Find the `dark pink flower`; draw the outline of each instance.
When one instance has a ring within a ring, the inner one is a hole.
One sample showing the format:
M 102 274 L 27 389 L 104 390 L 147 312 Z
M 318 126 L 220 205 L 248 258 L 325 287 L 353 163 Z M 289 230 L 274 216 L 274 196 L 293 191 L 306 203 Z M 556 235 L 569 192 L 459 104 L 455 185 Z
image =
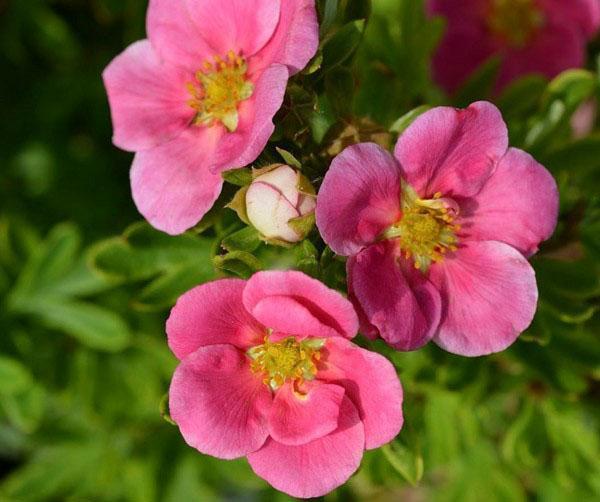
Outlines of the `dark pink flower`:
M 357 332 L 358 322 L 352 304 L 340 294 L 299 272 L 259 272 L 249 280 L 225 279 L 202 285 L 188 292 L 179 299 L 167 323 L 169 345 L 181 362 L 174 374 L 169 393 L 170 413 L 188 444 L 203 453 L 226 459 L 246 456 L 253 470 L 276 488 L 293 496 L 306 498 L 320 496 L 343 484 L 358 468 L 364 451 L 387 443 L 400 431 L 402 424 L 402 390 L 395 369 L 384 357 L 360 348 L 349 341 Z
M 552 78 L 566 69 L 584 66 L 586 43 L 597 31 L 600 26 L 600 0 L 428 0 L 428 12 L 432 14 L 444 16 L 447 22 L 447 30 L 433 61 L 434 79 L 449 92 L 453 92 L 483 63 L 492 56 L 500 56 L 501 64 L 497 84 L 498 91 L 516 78 L 529 73 L 537 73 Z
M 133 196 L 139 210 L 154 227 L 172 234 L 180 233 L 196 224 L 212 206 L 221 191 L 222 183 L 221 172 L 227 169 L 241 167 L 254 161 L 263 149 L 274 129 L 272 118 L 281 106 L 289 76 L 303 68 L 314 54 L 318 45 L 318 26 L 314 0 L 150 0 L 147 19 L 148 39 L 134 43 L 110 63 L 103 75 L 111 107 L 115 145 L 125 150 L 136 152 L 131 173 Z
M 526 152 L 508 147 L 507 129 L 497 108 L 490 103 L 478 102 L 463 110 L 440 106 L 420 116 L 399 138 L 394 157 L 375 144 L 361 144 L 349 147 L 334 160 L 318 194 L 316 214 L 317 225 L 324 239 L 336 253 L 349 257 L 348 266 L 349 292 L 359 313 L 363 333 L 370 337 L 380 336 L 398 350 L 413 350 L 432 340 L 447 351 L 468 356 L 484 355 L 505 349 L 528 327 L 536 310 L 537 290 L 534 272 L 526 258 L 536 252 L 540 243 L 551 236 L 557 222 L 558 196 L 556 184 L 551 175 Z

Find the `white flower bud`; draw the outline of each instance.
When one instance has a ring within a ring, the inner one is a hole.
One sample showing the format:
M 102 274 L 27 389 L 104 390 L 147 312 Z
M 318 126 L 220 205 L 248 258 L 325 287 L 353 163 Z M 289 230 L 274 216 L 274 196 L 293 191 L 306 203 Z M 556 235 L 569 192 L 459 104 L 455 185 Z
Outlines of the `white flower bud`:
M 300 187 L 308 185 L 308 181 L 298 172 L 286 165 L 280 165 L 254 178 L 246 193 L 246 210 L 249 221 L 266 239 L 283 241 L 289 243 L 295 243 L 304 239 L 310 230 L 313 224 L 303 225 L 298 223 L 302 222 L 304 217 L 309 218 L 314 214 L 316 204 L 315 196 L 301 191 Z

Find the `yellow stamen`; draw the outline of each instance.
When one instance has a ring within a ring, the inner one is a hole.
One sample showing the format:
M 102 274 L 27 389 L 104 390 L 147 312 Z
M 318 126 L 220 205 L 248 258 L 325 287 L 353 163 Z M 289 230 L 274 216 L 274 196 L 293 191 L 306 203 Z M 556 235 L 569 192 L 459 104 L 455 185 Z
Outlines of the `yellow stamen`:
M 457 215 L 458 207 L 451 199 L 444 199 L 441 192 L 435 193 L 432 199 L 420 199 L 412 187 L 404 183 L 402 190 L 402 218 L 382 234 L 381 239 L 398 239 L 401 250 L 405 258 L 414 260 L 414 268 L 425 273 L 431 264 L 442 261 L 447 253 L 457 250 L 458 239 L 455 233 L 460 230 L 460 226 L 452 223 Z
M 229 51 L 225 60 L 218 56 L 214 56 L 214 62 L 206 61 L 202 64 L 202 69 L 195 73 L 195 81 L 186 84 L 187 90 L 193 98 L 187 102 L 197 113 L 193 123 L 198 126 L 211 126 L 220 121 L 229 131 L 233 132 L 237 129 L 239 120 L 238 107 L 241 102 L 251 97 L 254 91 L 254 87 L 251 81 L 247 79 L 247 65 L 244 59 L 233 52 Z
M 264 383 L 274 390 L 278 389 L 287 381 L 293 382 L 296 389 L 306 380 L 313 380 L 317 372 L 317 363 L 321 357 L 320 351 L 325 344 L 325 340 L 312 338 L 298 342 L 295 337 L 289 337 L 277 342 L 271 342 L 266 335 L 263 344 L 253 347 L 247 351 L 247 355 L 252 359 L 251 368 L 252 372 L 262 374 Z

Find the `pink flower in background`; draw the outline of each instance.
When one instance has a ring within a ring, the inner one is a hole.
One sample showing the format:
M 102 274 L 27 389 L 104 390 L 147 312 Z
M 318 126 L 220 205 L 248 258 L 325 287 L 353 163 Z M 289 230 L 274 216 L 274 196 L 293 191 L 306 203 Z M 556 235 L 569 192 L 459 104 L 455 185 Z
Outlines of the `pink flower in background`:
M 497 84 L 498 91 L 518 77 L 532 73 L 541 74 L 551 78 L 567 69 L 584 66 L 587 41 L 595 35 L 600 25 L 600 0 L 428 0 L 428 10 L 430 14 L 444 16 L 447 23 L 446 33 L 433 60 L 434 79 L 449 92 L 454 92 L 478 67 L 492 56 L 500 56 L 501 63 Z
M 181 362 L 172 379 L 169 395 L 170 413 L 188 444 L 203 453 L 228 460 L 246 456 L 254 471 L 276 488 L 293 496 L 306 498 L 320 496 L 343 484 L 358 468 L 365 449 L 375 448 L 392 440 L 402 427 L 402 390 L 395 369 L 384 357 L 360 348 L 349 341 L 357 332 L 358 322 L 352 304 L 341 295 L 301 272 L 259 272 L 249 280 L 225 279 L 202 285 L 188 292 L 179 299 L 167 323 L 169 345 Z
M 463 110 L 439 106 L 422 115 L 399 137 L 394 157 L 375 144 L 360 144 L 347 148 L 333 161 L 319 192 L 316 211 L 317 225 L 325 241 L 338 254 L 351 257 L 347 264 L 349 291 L 359 313 L 362 331 L 369 337 L 379 336 L 398 350 L 413 350 L 432 340 L 447 351 L 466 356 L 484 355 L 506 349 L 529 325 L 536 311 L 537 289 L 534 271 L 526 258 L 536 252 L 540 243 L 551 236 L 557 222 L 558 196 L 556 184 L 549 172 L 524 151 L 508 147 L 507 129 L 497 108 L 490 103 L 478 102 Z
M 148 39 L 134 43 L 110 63 L 103 75 L 109 99 L 114 129 L 114 145 L 136 153 L 131 172 L 133 197 L 139 210 L 153 226 L 171 234 L 178 234 L 195 225 L 212 206 L 220 193 L 222 185 L 221 171 L 254 162 L 265 146 L 274 129 L 272 118 L 281 106 L 288 78 L 304 67 L 316 51 L 318 44 L 318 27 L 314 0 L 150 0 L 147 19 Z

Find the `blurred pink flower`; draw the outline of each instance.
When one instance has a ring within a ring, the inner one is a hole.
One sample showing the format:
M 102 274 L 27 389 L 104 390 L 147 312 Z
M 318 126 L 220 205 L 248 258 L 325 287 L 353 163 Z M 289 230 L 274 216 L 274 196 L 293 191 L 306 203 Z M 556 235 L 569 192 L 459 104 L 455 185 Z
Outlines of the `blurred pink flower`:
M 594 97 L 583 102 L 575 111 L 571 118 L 570 124 L 572 131 L 572 135 L 574 139 L 582 139 L 589 135 L 593 131 L 598 115 L 598 100 Z
M 384 357 L 356 346 L 349 341 L 357 331 L 358 321 L 351 303 L 340 294 L 299 272 L 258 272 L 250 280 L 224 279 L 202 285 L 188 292 L 179 299 L 167 323 L 168 344 L 181 362 L 173 377 L 169 394 L 170 413 L 188 444 L 203 453 L 225 459 L 246 456 L 254 471 L 276 488 L 293 496 L 306 498 L 320 496 L 343 484 L 358 468 L 365 449 L 375 448 L 392 440 L 402 427 L 402 390 L 395 369 Z
M 147 18 L 148 39 L 134 43 L 110 63 L 103 75 L 109 99 L 114 129 L 113 143 L 122 149 L 136 152 L 131 173 L 133 196 L 139 210 L 153 226 L 171 234 L 178 234 L 195 225 L 212 206 L 220 193 L 222 185 L 221 171 L 241 167 L 254 161 L 265 146 L 274 129 L 272 118 L 281 106 L 289 76 L 303 68 L 315 53 L 318 45 L 318 26 L 314 0 L 150 0 Z
M 380 336 L 398 350 L 413 350 L 432 340 L 447 351 L 466 356 L 484 355 L 505 349 L 530 325 L 536 309 L 537 291 L 535 275 L 526 258 L 536 252 L 540 243 L 551 236 L 557 222 L 558 196 L 556 184 L 549 172 L 524 151 L 508 147 L 507 129 L 497 108 L 490 103 L 478 102 L 463 110 L 445 107 L 434 108 L 420 116 L 399 138 L 394 157 L 375 144 L 360 144 L 348 148 L 335 158 L 319 191 L 316 213 L 317 225 L 326 243 L 338 254 L 350 257 L 347 265 L 349 292 L 359 314 L 363 333 L 371 337 Z
M 446 18 L 447 30 L 433 61 L 434 79 L 449 92 L 453 92 L 484 62 L 494 55 L 500 56 L 501 64 L 497 84 L 498 91 L 518 77 L 531 73 L 541 74 L 551 78 L 569 68 L 582 67 L 585 61 L 586 44 L 596 33 L 600 25 L 600 0 L 428 0 L 428 12 L 433 15 L 440 15 Z

